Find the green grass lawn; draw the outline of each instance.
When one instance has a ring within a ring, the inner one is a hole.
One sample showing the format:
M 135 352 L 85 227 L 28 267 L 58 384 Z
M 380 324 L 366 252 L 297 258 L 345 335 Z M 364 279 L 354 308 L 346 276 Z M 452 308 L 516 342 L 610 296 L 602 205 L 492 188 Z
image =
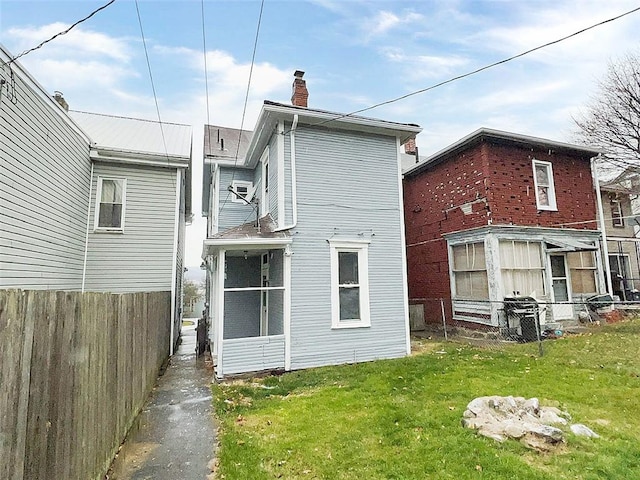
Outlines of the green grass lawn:
M 278 376 L 231 382 L 214 386 L 214 401 L 219 423 L 218 478 L 233 479 L 518 479 L 640 479 L 640 319 L 594 328 L 589 333 L 545 342 L 545 357 L 538 358 L 536 344 L 511 345 L 499 351 L 479 349 L 460 344 L 423 341 L 414 345 L 419 353 L 403 359 L 312 369 Z M 567 433 L 565 444 L 554 454 L 539 454 L 512 440 L 500 444 L 461 427 L 461 416 L 470 400 L 483 395 L 508 395 L 540 398 L 541 404 L 554 405 L 570 412 L 574 423 L 584 423 L 601 435 L 601 439 L 586 439 Z

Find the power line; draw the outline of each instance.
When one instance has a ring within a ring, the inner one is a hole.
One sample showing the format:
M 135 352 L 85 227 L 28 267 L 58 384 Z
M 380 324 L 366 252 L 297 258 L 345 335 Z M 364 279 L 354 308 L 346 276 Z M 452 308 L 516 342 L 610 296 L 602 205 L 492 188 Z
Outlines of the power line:
M 168 151 L 165 137 L 163 125 L 160 114 L 157 97 L 150 64 L 146 42 L 143 29 L 139 7 L 138 0 L 135 0 L 136 9 L 138 21 L 140 29 L 142 41 L 146 59 L 147 66 L 154 98 L 156 110 L 165 152 L 165 155 L 167 159 L 167 163 L 169 163 Z
M 6 64 L 7 65 L 11 64 L 19 58 L 28 54 L 40 48 L 51 41 L 60 36 L 64 35 L 68 33 L 76 26 L 91 18 L 97 13 L 106 8 L 115 2 L 115 0 L 110 0 L 110 1 L 92 12 L 87 16 L 79 20 L 73 24 L 65 30 L 58 33 L 34 47 L 24 51 L 18 55 L 9 60 Z
M 253 50 L 249 74 L 245 96 L 240 128 L 234 161 L 234 167 L 230 184 L 233 184 L 238 158 L 244 124 L 250 89 L 257 48 L 264 5 L 264 0 L 262 0 L 259 14 L 254 42 Z M 226 204 L 229 202 L 225 199 L 220 209 L 220 213 L 222 212 Z
M 324 125 L 340 119 L 358 114 L 414 96 L 440 87 L 471 76 L 492 68 L 506 63 L 534 52 L 569 39 L 595 28 L 614 21 L 636 12 L 640 10 L 640 6 L 616 16 L 592 25 L 560 38 L 535 47 L 507 58 L 484 66 L 469 72 L 461 74 L 446 80 L 424 88 L 373 105 L 368 107 L 353 111 L 349 113 L 339 115 L 333 118 L 306 127 L 315 127 Z M 285 134 L 290 132 L 288 130 Z

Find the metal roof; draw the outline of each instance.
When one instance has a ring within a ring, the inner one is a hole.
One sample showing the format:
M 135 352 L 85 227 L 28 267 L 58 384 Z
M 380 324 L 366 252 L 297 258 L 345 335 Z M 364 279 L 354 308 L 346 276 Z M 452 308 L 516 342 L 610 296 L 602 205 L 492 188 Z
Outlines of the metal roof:
M 189 159 L 191 155 L 192 127 L 188 125 L 153 121 L 140 119 L 75 111 L 69 111 L 69 114 L 88 135 L 96 148 L 120 152 L 142 153 L 161 156 L 165 155 Z

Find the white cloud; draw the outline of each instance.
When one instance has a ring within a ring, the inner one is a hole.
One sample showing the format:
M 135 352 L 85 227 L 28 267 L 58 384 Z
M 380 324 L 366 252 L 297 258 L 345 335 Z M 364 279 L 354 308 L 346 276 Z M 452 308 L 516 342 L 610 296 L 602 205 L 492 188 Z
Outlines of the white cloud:
M 377 12 L 374 16 L 366 18 L 362 21 L 362 29 L 366 32 L 367 38 L 383 35 L 387 33 L 391 30 L 397 27 L 414 23 L 418 23 L 424 20 L 423 15 L 411 11 L 400 14 L 397 14 L 390 11 L 383 10 Z
M 80 27 L 76 27 L 68 33 L 57 37 L 44 47 L 50 55 L 58 55 L 63 54 L 76 56 L 80 54 L 97 55 L 124 62 L 128 62 L 131 58 L 131 48 L 125 39 L 111 37 L 105 34 L 84 29 Z M 21 52 L 14 52 L 15 55 L 34 47 L 69 27 L 65 24 L 57 22 L 37 27 L 9 28 L 7 33 L 15 47 L 19 48 Z
M 381 52 L 386 59 L 392 62 L 401 64 L 403 73 L 408 80 L 414 81 L 427 78 L 436 78 L 451 74 L 457 68 L 467 65 L 469 61 L 468 59 L 455 54 L 447 55 L 410 55 L 398 48 L 387 47 L 382 49 Z

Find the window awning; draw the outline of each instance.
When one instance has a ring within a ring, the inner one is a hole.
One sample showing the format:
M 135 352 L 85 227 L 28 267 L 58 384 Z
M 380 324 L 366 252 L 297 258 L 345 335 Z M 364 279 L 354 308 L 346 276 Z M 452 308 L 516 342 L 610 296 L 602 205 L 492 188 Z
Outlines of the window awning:
M 563 252 L 586 251 L 593 251 L 599 249 L 596 245 L 584 242 L 579 240 L 568 238 L 564 238 L 560 240 L 554 239 L 545 241 L 548 252 Z

